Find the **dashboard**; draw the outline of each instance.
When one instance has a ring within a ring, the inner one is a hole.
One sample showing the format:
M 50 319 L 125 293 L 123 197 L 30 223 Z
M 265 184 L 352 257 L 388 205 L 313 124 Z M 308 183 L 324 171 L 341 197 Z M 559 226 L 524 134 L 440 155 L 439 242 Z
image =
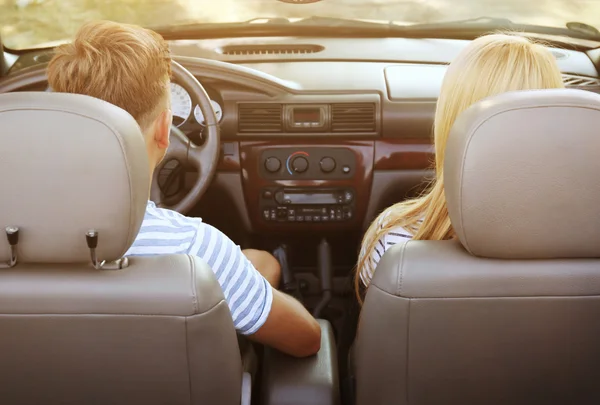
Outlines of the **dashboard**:
M 213 187 L 222 190 L 219 198 L 226 196 L 234 212 L 221 213 L 227 221 L 234 215 L 245 232 L 266 234 L 298 232 L 363 230 L 381 208 L 421 191 L 423 180 L 430 176 L 433 153 L 431 138 L 435 105 L 447 65 L 470 41 L 405 38 L 306 38 L 270 37 L 208 40 L 178 40 L 170 42 L 174 58 L 196 76 L 206 89 L 221 127 L 221 156 Z M 567 86 L 600 92 L 600 81 L 597 68 L 600 57 L 596 52 L 551 48 Z M 47 86 L 42 68 L 52 55 L 49 50 L 21 54 L 10 69 L 11 74 L 0 81 L 0 91 L 42 90 Z M 202 142 L 204 117 L 186 90 L 177 83 L 171 83 L 171 94 L 174 123 L 196 143 Z

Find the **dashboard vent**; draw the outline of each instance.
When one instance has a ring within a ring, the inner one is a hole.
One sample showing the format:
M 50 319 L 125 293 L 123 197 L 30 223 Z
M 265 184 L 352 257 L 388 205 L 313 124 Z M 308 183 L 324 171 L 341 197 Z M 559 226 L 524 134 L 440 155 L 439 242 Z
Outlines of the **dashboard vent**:
M 288 55 L 311 54 L 320 52 L 324 50 L 324 46 L 309 44 L 288 45 L 272 44 L 262 44 L 260 45 L 236 45 L 226 46 L 218 50 L 222 55 L 237 56 L 270 55 Z
M 282 132 L 282 104 L 240 104 L 238 108 L 238 131 L 245 133 L 273 133 Z
M 562 75 L 564 86 L 575 87 L 598 86 L 600 85 L 600 79 L 582 76 L 571 75 L 567 74 Z
M 375 104 L 371 103 L 340 103 L 340 104 L 331 104 L 331 128 L 332 132 L 345 132 L 349 133 L 366 132 L 374 132 L 376 129 L 376 123 Z

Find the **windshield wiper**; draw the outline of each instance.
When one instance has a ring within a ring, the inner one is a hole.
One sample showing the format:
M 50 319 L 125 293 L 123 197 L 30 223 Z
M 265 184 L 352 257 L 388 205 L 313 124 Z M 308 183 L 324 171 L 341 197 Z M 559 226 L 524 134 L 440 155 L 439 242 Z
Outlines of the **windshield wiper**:
M 514 23 L 508 19 L 484 17 L 446 22 L 407 25 L 391 21 L 374 22 L 339 18 L 312 16 L 308 18 L 291 19 L 285 18 L 254 18 L 243 22 L 225 23 L 203 23 L 153 28 L 167 39 L 212 38 L 274 36 L 317 36 L 336 37 L 340 36 L 373 37 L 396 37 L 419 38 L 428 37 L 456 39 L 472 39 L 485 34 L 496 31 L 508 31 L 568 37 L 589 40 L 600 41 L 600 33 L 595 33 L 593 27 L 589 29 L 581 29 L 582 23 L 569 23 L 567 28 L 541 26 Z

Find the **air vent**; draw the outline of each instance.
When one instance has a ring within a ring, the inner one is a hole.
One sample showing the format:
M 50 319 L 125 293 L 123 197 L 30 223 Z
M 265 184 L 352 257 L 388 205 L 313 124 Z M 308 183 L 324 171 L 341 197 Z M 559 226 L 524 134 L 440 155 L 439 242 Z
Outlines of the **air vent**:
M 564 86 L 573 87 L 579 87 L 596 86 L 600 86 L 600 79 L 582 76 L 571 75 L 567 74 L 562 75 Z
M 369 132 L 374 132 L 376 129 L 375 104 L 369 103 L 347 103 L 343 104 L 331 104 L 331 128 L 332 132 L 344 132 L 348 133 Z
M 324 50 L 324 46 L 309 44 L 288 45 L 272 44 L 262 44 L 260 45 L 236 45 L 226 46 L 218 50 L 222 55 L 237 56 L 270 55 L 288 55 L 311 54 L 317 53 Z
M 240 133 L 275 133 L 282 132 L 282 104 L 240 104 L 238 111 L 238 129 Z

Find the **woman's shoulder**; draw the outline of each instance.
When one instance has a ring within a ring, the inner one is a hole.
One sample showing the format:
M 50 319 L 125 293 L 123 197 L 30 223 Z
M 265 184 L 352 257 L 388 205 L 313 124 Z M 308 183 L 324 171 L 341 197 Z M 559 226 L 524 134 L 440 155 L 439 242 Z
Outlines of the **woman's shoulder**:
M 391 228 L 381 235 L 378 240 L 375 253 L 379 260 L 381 258 L 387 249 L 399 243 L 413 238 L 416 230 L 412 229 L 402 226 L 396 226 Z M 384 226 L 382 223 L 382 227 Z
M 383 242 L 394 244 L 402 240 L 408 239 L 412 239 L 423 221 L 423 219 L 418 219 L 412 227 L 404 226 L 396 226 L 392 227 L 382 234 L 381 238 L 379 239 Z M 389 214 L 382 216 L 379 220 L 379 224 L 380 230 L 387 226 L 387 220 L 389 220 Z
M 376 232 L 377 238 L 372 246 L 372 250 L 368 253 L 366 253 L 366 246 L 363 245 L 361 254 L 366 254 L 366 259 L 360 273 L 360 277 L 364 285 L 368 286 L 373 276 L 376 267 L 386 251 L 395 245 L 413 238 L 422 222 L 422 219 L 414 222 L 412 226 L 403 225 L 391 226 L 389 221 L 392 220 L 391 210 L 379 216 L 376 221 Z
M 389 245 L 393 245 L 401 241 L 408 239 L 413 239 L 414 233 L 403 227 L 399 226 L 391 229 L 383 235 L 382 239 L 385 243 Z

